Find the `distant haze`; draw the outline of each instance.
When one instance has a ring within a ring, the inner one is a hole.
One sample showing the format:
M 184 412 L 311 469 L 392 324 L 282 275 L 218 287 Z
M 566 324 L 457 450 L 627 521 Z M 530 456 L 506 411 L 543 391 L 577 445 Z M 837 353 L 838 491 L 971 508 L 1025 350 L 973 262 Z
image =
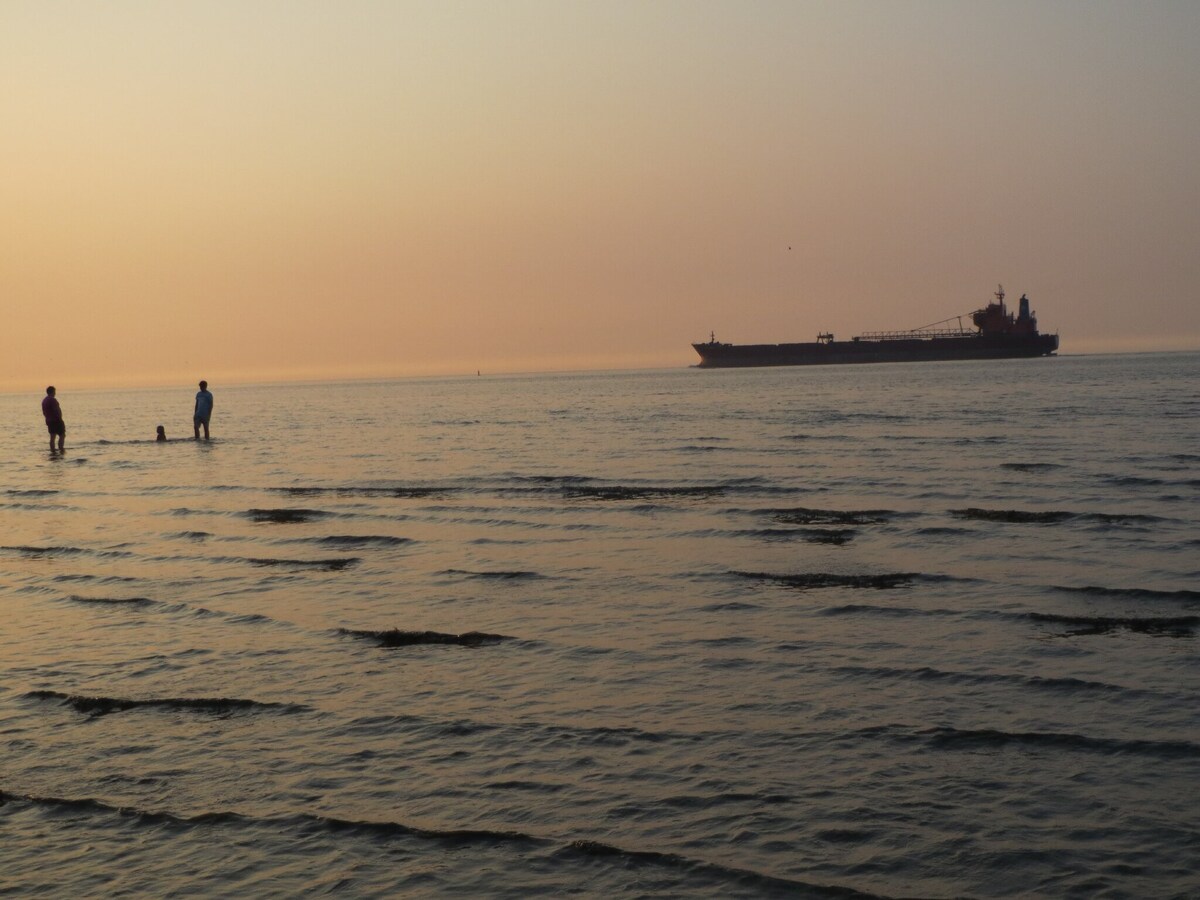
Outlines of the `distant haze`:
M 8 0 L 0 6 L 0 389 L 214 381 L 693 365 L 692 341 L 777 342 L 919 326 L 980 308 L 1002 281 L 1012 301 L 1027 292 L 1044 330 L 1061 332 L 1063 353 L 1200 348 L 1200 2 L 723 2 L 507 0 L 503 2 L 57 2 Z

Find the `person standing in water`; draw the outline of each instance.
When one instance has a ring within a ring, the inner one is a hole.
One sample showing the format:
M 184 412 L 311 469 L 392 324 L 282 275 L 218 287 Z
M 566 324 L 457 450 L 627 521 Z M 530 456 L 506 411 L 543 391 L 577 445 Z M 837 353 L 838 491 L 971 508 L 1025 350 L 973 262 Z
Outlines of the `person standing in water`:
M 200 389 L 195 398 L 194 421 L 195 440 L 199 439 L 201 426 L 203 426 L 205 440 L 209 440 L 209 425 L 213 408 L 213 394 L 207 390 L 207 381 L 202 380 L 198 383 Z
M 56 397 L 56 390 L 53 385 L 46 388 L 46 395 L 42 402 L 42 410 L 49 433 L 50 449 L 52 453 L 55 448 L 55 437 L 57 436 L 59 452 L 63 451 L 65 438 L 65 426 L 60 405 Z

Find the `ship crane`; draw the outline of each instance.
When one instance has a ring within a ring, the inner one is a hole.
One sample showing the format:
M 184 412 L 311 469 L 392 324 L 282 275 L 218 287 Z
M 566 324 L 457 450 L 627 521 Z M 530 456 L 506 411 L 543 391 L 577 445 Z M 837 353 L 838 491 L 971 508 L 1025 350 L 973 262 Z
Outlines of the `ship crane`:
M 963 326 L 962 314 L 912 329 L 896 331 L 866 332 L 859 336 L 859 340 L 899 340 L 928 339 L 940 337 L 956 337 L 975 333 Z M 951 327 L 952 323 L 956 323 L 958 327 Z

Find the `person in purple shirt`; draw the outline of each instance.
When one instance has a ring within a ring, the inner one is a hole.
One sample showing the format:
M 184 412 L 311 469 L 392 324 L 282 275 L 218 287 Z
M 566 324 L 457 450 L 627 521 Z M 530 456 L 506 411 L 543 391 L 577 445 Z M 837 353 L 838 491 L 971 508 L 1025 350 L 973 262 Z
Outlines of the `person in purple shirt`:
M 46 388 L 46 396 L 42 402 L 42 410 L 49 433 L 50 447 L 52 453 L 55 448 L 55 437 L 57 436 L 59 452 L 64 449 L 65 433 L 65 424 L 59 402 L 56 398 L 56 390 L 53 385 Z

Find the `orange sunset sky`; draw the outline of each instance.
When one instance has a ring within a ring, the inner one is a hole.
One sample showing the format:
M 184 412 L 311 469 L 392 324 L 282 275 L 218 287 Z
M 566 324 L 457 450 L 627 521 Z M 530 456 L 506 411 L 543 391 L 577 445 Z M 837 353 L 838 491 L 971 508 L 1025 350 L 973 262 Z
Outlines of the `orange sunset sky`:
M 783 341 L 919 326 L 980 308 L 1002 281 L 1013 299 L 1027 291 L 1044 330 L 1061 332 L 1063 353 L 1200 349 L 1200 2 L 983 2 L 568 0 L 394 2 L 93 2 L 5 0 L 0 6 L 0 390 L 229 381 L 693 365 L 692 340 Z

